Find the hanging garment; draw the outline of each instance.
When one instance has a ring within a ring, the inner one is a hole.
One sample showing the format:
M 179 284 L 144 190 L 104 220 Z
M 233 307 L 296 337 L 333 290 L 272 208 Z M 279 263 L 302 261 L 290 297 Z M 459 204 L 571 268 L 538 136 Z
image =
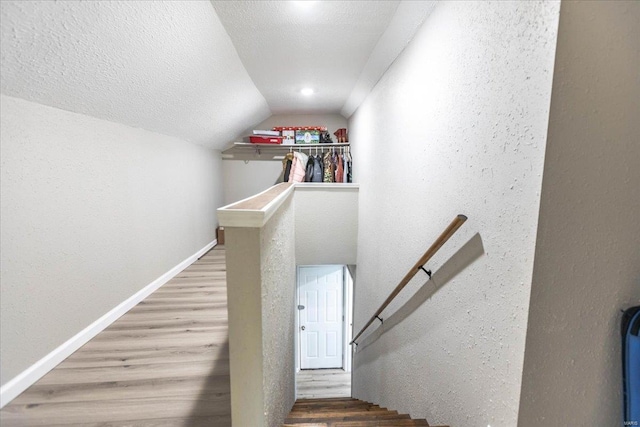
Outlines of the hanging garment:
M 338 163 L 338 157 L 336 153 L 334 152 L 333 152 L 331 157 L 332 171 L 333 182 L 337 182 L 336 179 L 336 175 Z
M 352 181 L 353 167 L 353 162 L 352 157 L 349 149 L 348 148 L 345 154 L 346 157 L 348 170 L 346 182 L 350 183 L 354 182 Z
M 305 170 L 305 182 L 311 182 L 313 181 L 314 169 L 314 160 L 313 156 L 309 156 L 308 159 Z
M 323 182 L 324 173 L 323 162 L 321 155 L 317 155 L 314 159 L 313 157 L 314 162 L 313 175 L 312 182 Z
M 343 164 L 344 170 L 342 183 L 346 183 L 348 182 L 349 166 L 346 155 L 343 155 L 342 161 L 343 159 Z
M 297 157 L 293 155 L 292 162 L 290 169 L 289 177 L 287 182 L 292 182 L 292 180 L 294 172 L 298 159 Z
M 334 177 L 335 171 L 335 167 L 333 163 L 332 162 L 332 153 L 328 151 L 324 157 L 324 173 L 323 182 L 328 183 L 335 182 Z
M 293 153 L 287 153 L 284 159 L 282 160 L 283 164 L 283 169 L 284 173 L 283 178 L 283 182 L 289 182 L 289 177 L 292 164 L 293 157 Z
M 342 183 L 344 182 L 344 172 L 343 159 L 341 155 L 338 155 L 337 158 L 336 178 L 335 182 Z
M 292 183 L 297 182 L 304 182 L 305 176 L 305 169 L 308 158 L 308 156 L 301 152 L 293 152 L 294 160 L 292 166 L 291 171 L 288 182 Z

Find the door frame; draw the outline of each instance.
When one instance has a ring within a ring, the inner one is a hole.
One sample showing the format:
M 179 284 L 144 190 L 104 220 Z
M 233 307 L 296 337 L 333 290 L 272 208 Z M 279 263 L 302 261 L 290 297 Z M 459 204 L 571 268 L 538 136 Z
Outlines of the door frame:
M 347 342 L 345 342 L 351 331 L 348 329 L 347 322 L 351 317 L 348 313 L 351 308 L 348 303 L 350 302 L 350 293 L 347 285 L 349 281 L 346 276 L 350 274 L 346 265 L 336 264 L 323 264 L 319 265 L 298 265 L 296 268 L 296 282 L 294 299 L 295 319 L 295 334 L 294 338 L 296 358 L 295 359 L 295 366 L 296 372 L 300 371 L 302 352 L 300 338 L 300 311 L 297 307 L 299 303 L 300 280 L 300 270 L 305 268 L 326 267 L 338 267 L 342 268 L 342 274 L 343 278 L 342 283 L 343 304 L 342 321 L 343 336 L 342 353 L 342 367 L 337 369 L 342 369 L 348 372 L 346 368 L 350 368 L 350 360 L 348 360 L 351 352 L 347 351 Z

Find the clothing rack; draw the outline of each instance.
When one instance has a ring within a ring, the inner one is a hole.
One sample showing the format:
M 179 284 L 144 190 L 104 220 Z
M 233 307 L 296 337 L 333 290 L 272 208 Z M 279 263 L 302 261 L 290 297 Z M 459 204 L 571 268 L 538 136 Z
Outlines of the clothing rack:
M 322 147 L 318 147 L 319 144 L 311 144 L 307 145 L 299 144 L 301 145 L 288 146 L 289 150 L 282 159 L 282 171 L 276 182 L 352 183 L 353 158 L 349 150 L 351 148 L 344 144 L 339 145 L 335 144 L 322 144 Z
M 310 148 L 315 155 L 315 150 L 326 152 L 327 148 L 333 148 L 342 147 L 350 150 L 350 143 L 307 144 L 288 145 L 270 144 L 259 144 L 240 142 L 236 142 L 222 151 L 222 160 L 233 160 L 258 161 L 275 161 L 282 160 L 283 156 L 293 150 L 297 151 L 300 150 L 308 154 Z
M 327 148 L 326 153 L 331 151 L 336 152 L 336 147 L 338 148 L 338 152 L 341 154 L 350 152 L 350 146 L 347 144 L 309 144 L 307 145 L 299 144 L 295 146 L 289 144 L 289 154 L 295 151 L 302 152 L 303 150 L 307 150 L 308 155 L 316 155 L 325 152 L 325 148 Z M 319 151 L 318 146 L 322 146 Z

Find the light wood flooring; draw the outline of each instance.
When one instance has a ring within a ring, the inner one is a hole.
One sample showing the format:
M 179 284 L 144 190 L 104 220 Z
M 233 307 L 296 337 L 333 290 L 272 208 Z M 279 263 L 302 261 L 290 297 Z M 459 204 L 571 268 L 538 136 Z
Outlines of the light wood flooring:
M 225 252 L 222 247 L 216 247 L 155 292 L 98 335 L 0 411 L 0 423 L 1 427 L 20 426 L 180 426 L 190 427 L 209 426 L 231 426 Z
M 302 370 L 298 372 L 296 376 L 297 388 L 297 399 L 320 398 L 351 397 L 351 373 L 346 372 L 341 369 L 321 369 L 319 370 Z

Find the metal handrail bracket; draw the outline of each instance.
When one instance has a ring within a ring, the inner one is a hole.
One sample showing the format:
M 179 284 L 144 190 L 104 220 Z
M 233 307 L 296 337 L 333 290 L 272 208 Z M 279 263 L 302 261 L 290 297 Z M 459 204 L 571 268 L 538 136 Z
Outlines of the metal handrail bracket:
M 356 341 L 369 326 L 377 319 L 382 322 L 380 315 L 382 312 L 420 270 L 423 270 L 431 279 L 431 271 L 424 268 L 424 266 L 432 257 L 450 238 L 463 224 L 467 219 L 466 215 L 459 214 L 442 233 L 404 277 L 379 308 L 350 343 L 357 345 Z

